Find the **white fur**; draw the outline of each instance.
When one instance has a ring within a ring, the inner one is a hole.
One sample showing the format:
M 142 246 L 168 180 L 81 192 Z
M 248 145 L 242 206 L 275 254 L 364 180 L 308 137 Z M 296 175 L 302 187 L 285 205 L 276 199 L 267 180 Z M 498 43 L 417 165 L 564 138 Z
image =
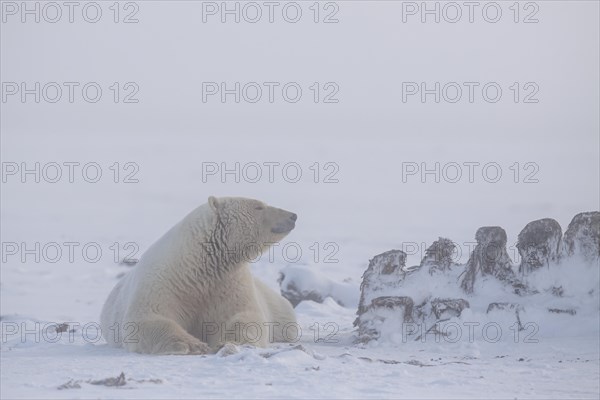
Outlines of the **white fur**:
M 286 329 L 296 321 L 292 306 L 288 301 L 252 276 L 247 261 L 268 249 L 270 245 L 284 238 L 294 228 L 295 214 L 269 206 L 256 200 L 241 198 L 211 198 L 208 203 L 198 207 L 172 228 L 147 250 L 137 265 L 112 290 L 102 310 L 101 325 L 103 336 L 110 345 L 141 353 L 164 354 L 202 354 L 216 350 L 226 342 L 247 343 L 262 347 L 273 341 L 286 341 Z

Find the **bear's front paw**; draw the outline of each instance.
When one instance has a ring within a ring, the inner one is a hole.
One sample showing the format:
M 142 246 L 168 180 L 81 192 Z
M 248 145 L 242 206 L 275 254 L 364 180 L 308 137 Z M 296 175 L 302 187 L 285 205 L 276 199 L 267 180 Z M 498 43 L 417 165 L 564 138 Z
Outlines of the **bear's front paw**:
M 188 344 L 189 346 L 189 350 L 190 350 L 188 354 L 198 355 L 207 354 L 211 352 L 210 348 L 207 344 L 200 341 L 199 341 L 192 343 Z
M 210 352 L 210 348 L 207 344 L 202 342 L 199 340 L 178 340 L 171 343 L 165 347 L 161 354 L 178 355 L 198 355 L 207 354 Z
M 221 357 L 225 357 L 236 354 L 240 352 L 240 348 L 236 345 L 232 343 L 226 343 L 222 345 L 222 347 L 217 351 L 217 355 Z

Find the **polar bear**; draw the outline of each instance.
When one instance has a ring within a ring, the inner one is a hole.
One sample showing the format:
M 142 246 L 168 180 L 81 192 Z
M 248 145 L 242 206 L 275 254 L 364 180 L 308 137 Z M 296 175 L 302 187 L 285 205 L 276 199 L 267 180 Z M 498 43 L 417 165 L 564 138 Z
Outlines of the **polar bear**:
M 132 352 L 158 354 L 203 354 L 215 351 L 227 342 L 265 347 L 271 342 L 294 341 L 298 331 L 294 310 L 288 301 L 251 275 L 248 262 L 263 253 L 273 244 L 284 238 L 295 226 L 297 214 L 269 206 L 258 200 L 236 197 L 215 198 L 211 196 L 207 203 L 195 209 L 165 234 L 146 251 L 135 268 L 122 278 L 109 295 L 101 314 L 102 335 L 111 346 L 122 347 Z

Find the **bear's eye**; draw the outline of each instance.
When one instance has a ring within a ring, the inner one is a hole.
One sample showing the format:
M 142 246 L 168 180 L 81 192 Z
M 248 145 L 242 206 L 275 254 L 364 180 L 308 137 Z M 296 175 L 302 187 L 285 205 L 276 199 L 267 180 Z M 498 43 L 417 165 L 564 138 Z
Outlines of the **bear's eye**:
M 262 206 L 258 206 L 254 208 L 257 210 L 264 210 L 264 207 Z

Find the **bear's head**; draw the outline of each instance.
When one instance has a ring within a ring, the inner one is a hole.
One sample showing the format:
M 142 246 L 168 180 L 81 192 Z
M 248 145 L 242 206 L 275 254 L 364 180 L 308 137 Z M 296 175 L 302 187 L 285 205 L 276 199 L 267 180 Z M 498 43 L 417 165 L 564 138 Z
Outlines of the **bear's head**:
M 255 258 L 264 252 L 273 244 L 281 240 L 294 229 L 297 218 L 296 214 L 285 210 L 269 206 L 259 200 L 237 197 L 222 197 L 218 198 L 211 196 L 208 200 L 209 207 L 216 215 L 215 239 L 226 248 L 220 248 L 232 254 L 240 252 L 246 260 Z

